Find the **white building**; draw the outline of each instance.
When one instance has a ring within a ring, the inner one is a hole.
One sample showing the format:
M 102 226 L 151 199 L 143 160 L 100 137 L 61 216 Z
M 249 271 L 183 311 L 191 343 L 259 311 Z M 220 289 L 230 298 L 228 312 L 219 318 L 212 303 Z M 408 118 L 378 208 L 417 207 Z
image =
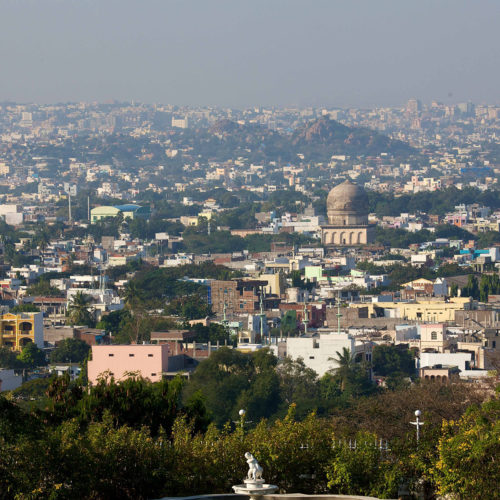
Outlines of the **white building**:
M 337 358 L 337 352 L 342 353 L 344 348 L 349 349 L 352 354 L 356 353 L 354 336 L 344 333 L 326 333 L 316 337 L 302 337 L 288 338 L 286 342 L 286 348 L 287 356 L 295 360 L 302 358 L 306 366 L 314 370 L 321 378 L 328 370 L 337 368 L 337 364 L 330 358 Z
M 182 118 L 172 118 L 172 122 L 171 123 L 173 128 L 180 128 L 184 129 L 188 128 L 188 118 L 186 117 Z
M 431 367 L 437 365 L 456 366 L 463 372 L 470 370 L 472 363 L 472 352 L 441 353 L 422 352 L 418 361 L 418 368 Z

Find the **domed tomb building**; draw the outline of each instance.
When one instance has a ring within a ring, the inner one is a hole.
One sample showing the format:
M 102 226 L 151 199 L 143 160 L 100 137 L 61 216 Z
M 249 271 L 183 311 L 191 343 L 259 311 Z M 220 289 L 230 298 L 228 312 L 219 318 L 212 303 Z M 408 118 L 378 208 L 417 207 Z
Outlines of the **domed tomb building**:
M 373 226 L 368 223 L 369 204 L 367 195 L 364 189 L 360 186 L 348 180 L 342 183 L 331 190 L 327 198 L 327 208 L 328 224 L 321 227 L 322 242 L 324 245 L 353 246 L 369 244 L 373 241 L 374 231 Z

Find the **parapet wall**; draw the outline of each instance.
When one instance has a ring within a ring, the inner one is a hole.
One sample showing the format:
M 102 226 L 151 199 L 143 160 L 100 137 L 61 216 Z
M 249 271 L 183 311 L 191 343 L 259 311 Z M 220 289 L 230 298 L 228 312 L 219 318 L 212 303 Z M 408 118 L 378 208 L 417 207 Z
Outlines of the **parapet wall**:
M 257 498 L 264 500 L 297 500 L 301 499 L 308 500 L 379 500 L 379 498 L 363 496 L 337 495 L 309 495 L 298 493 L 291 494 L 282 494 L 264 495 Z M 238 500 L 246 500 L 250 499 L 250 496 L 235 494 L 210 494 L 206 495 L 198 495 L 186 497 L 165 497 L 159 500 Z

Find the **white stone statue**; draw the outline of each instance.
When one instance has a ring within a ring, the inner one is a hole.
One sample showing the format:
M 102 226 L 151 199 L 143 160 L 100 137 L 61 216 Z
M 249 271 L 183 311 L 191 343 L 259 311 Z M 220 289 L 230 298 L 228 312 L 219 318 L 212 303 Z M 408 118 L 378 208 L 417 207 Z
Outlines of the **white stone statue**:
M 250 452 L 246 452 L 245 457 L 249 466 L 249 469 L 247 477 L 250 480 L 254 480 L 254 481 L 262 479 L 262 468 L 258 462 L 255 458 Z

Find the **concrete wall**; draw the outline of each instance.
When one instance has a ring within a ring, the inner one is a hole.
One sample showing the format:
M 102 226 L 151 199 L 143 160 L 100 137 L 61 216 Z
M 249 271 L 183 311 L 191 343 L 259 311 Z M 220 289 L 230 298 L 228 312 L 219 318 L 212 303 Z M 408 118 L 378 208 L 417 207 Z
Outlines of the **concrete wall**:
M 463 353 L 459 352 L 455 353 L 426 353 L 422 352 L 420 355 L 420 363 L 419 361 L 420 368 L 427 367 L 431 367 L 439 364 L 444 365 L 453 366 L 457 366 L 463 372 L 467 369 L 466 362 L 471 363 L 472 359 L 472 353 Z
M 43 313 L 39 312 L 34 314 L 34 341 L 36 345 L 40 348 L 44 348 L 44 332 L 43 317 Z
M 92 346 L 92 359 L 88 364 L 88 376 L 89 380 L 92 384 L 96 383 L 100 375 L 108 371 L 112 374 L 116 381 L 127 377 L 127 372 L 137 372 L 143 377 L 155 382 L 162 380 L 162 373 L 168 371 L 168 345 L 164 344 L 160 345 L 146 344 L 148 345 L 126 345 Z
M 15 374 L 14 370 L 8 369 L 0 369 L 0 392 L 17 389 L 22 383 L 22 376 Z

